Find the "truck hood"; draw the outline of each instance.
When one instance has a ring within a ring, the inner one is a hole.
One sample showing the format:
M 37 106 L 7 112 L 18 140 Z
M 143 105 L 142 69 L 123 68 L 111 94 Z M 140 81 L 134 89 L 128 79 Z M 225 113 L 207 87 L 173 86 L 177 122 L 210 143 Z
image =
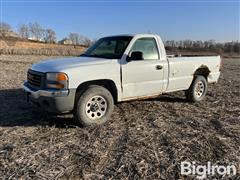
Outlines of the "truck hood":
M 97 58 L 89 57 L 76 57 L 72 58 L 67 58 L 57 59 L 45 60 L 43 61 L 32 65 L 31 69 L 35 71 L 44 72 L 42 73 L 51 72 L 63 72 L 68 69 L 76 68 L 80 66 L 96 65 L 101 64 L 111 63 L 113 61 L 110 59 Z

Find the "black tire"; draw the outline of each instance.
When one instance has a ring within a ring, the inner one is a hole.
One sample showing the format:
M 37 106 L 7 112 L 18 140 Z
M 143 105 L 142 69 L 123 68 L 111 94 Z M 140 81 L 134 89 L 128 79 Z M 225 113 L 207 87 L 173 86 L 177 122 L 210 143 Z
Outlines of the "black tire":
M 208 85 L 205 77 L 200 75 L 196 75 L 189 89 L 185 91 L 185 93 L 187 100 L 191 101 L 192 102 L 197 102 L 203 100 L 207 92 Z
M 90 86 L 83 92 L 79 95 L 75 96 L 77 97 L 75 107 L 74 113 L 74 117 L 78 123 L 82 124 L 83 126 L 98 125 L 105 123 L 110 117 L 113 111 L 114 105 L 114 101 L 112 96 L 110 92 L 105 88 L 101 86 L 99 86 L 93 85 L 95 86 Z

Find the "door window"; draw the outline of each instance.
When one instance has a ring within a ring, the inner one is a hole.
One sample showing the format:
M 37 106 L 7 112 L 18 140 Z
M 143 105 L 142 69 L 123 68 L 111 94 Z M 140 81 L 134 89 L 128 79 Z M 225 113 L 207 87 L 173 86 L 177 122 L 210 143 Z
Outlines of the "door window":
M 139 51 L 143 53 L 143 59 L 146 60 L 155 60 L 159 59 L 159 56 L 156 42 L 154 38 L 139 38 L 141 39 L 137 39 L 133 45 L 131 51 L 129 52 L 138 51 Z

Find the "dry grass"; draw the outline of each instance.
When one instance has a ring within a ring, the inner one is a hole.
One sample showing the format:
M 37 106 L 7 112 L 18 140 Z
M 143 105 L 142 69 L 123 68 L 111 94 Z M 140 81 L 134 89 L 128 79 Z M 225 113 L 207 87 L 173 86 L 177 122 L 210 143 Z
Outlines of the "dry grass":
M 1 79 L 0 90 L 0 176 L 4 179 L 18 178 L 29 179 L 80 178 L 91 179 L 184 179 L 193 178 L 180 176 L 180 162 L 186 160 L 204 164 L 209 161 L 215 164 L 227 164 L 231 163 L 240 164 L 240 100 L 239 96 L 240 76 L 239 69 L 240 59 L 224 59 L 224 69 L 218 84 L 210 86 L 206 99 L 199 103 L 194 104 L 186 102 L 182 92 L 164 95 L 154 99 L 117 104 L 109 122 L 103 126 L 83 128 L 76 125 L 71 116 L 50 116 L 26 103 L 24 94 L 21 89 L 21 85 L 25 78 L 27 70 L 31 64 L 45 58 L 41 56 L 14 56 L 0 55 L 0 75 Z M 224 179 L 227 177 L 214 176 L 209 178 Z M 240 178 L 238 173 L 233 179 Z
M 76 56 L 82 53 L 86 48 L 87 47 L 81 46 L 69 45 L 53 44 L 49 44 L 41 42 L 32 41 L 24 39 L 14 38 L 4 38 L 0 37 L 0 54 L 13 55 L 36 55 L 55 56 Z

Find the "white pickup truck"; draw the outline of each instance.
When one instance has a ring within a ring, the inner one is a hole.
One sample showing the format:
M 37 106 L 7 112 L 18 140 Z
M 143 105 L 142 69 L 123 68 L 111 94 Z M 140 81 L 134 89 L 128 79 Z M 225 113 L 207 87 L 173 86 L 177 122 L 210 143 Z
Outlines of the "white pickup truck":
M 174 57 L 168 58 L 162 40 L 158 35 L 142 34 L 136 35 L 121 35 L 101 38 L 83 54 L 79 57 L 49 60 L 34 64 L 28 71 L 27 80 L 24 84 L 23 87 L 28 96 L 31 101 L 48 111 L 57 113 L 72 112 L 76 120 L 84 125 L 101 124 L 108 120 L 113 110 L 114 103 L 118 102 L 144 98 L 156 97 L 163 93 L 185 90 L 187 99 L 194 102 L 202 100 L 206 94 L 208 83 L 213 83 L 217 82 L 220 75 L 221 64 L 221 60 L 220 56 L 191 57 Z

